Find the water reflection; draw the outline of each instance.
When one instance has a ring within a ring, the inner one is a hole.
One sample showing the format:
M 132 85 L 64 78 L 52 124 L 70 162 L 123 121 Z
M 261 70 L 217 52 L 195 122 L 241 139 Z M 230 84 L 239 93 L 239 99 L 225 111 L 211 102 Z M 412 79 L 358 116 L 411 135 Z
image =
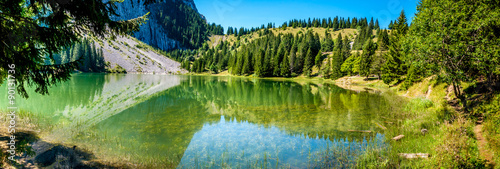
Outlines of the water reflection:
M 22 102 L 20 107 L 51 119 L 49 123 L 55 126 L 46 137 L 55 140 L 64 140 L 78 144 L 97 153 L 100 157 L 136 163 L 149 167 L 189 168 L 193 166 L 217 166 L 222 164 L 230 166 L 246 166 L 259 163 L 273 167 L 280 166 L 309 167 L 317 154 L 332 146 L 360 150 L 367 145 L 384 146 L 383 131 L 377 128 L 374 123 L 383 121 L 381 117 L 386 115 L 392 111 L 387 98 L 375 93 L 349 91 L 330 84 L 316 84 L 228 77 L 133 75 L 79 74 L 73 77 L 70 81 L 50 90 L 51 96 L 39 96 L 32 94 L 30 99 Z M 370 130 L 374 133 L 355 133 L 347 130 Z
M 315 160 L 320 158 L 320 153 L 324 151 L 330 146 L 348 148 L 352 152 L 358 151 L 359 152 L 368 147 L 368 141 L 372 142 L 373 146 L 384 146 L 383 139 L 383 135 L 377 134 L 375 140 L 368 140 L 364 139 L 360 142 L 350 141 L 344 138 L 327 139 L 322 139 L 318 137 L 312 138 L 305 135 L 290 135 L 276 127 L 266 127 L 246 121 L 230 120 L 225 120 L 225 116 L 221 116 L 219 123 L 204 125 L 202 129 L 194 134 L 189 145 L 186 150 L 178 168 L 188 168 L 206 166 L 222 167 L 221 164 L 228 166 L 233 166 L 237 168 L 244 167 L 242 168 L 264 165 L 270 168 L 278 167 L 311 168 L 314 164 Z

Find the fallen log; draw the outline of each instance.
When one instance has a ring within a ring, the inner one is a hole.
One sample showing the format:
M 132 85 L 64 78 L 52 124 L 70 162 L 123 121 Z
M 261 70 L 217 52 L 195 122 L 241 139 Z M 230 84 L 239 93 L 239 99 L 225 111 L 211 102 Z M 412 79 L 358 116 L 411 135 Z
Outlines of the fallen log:
M 399 153 L 399 156 L 407 159 L 423 158 L 427 158 L 431 156 L 427 153 Z
M 405 135 L 400 135 L 398 136 L 397 136 L 393 138 L 392 139 L 396 141 L 397 141 L 403 138 L 404 136 Z
M 376 122 L 374 122 L 376 125 L 384 130 L 388 129 L 387 128 Z
M 357 132 L 366 133 L 370 133 L 373 131 L 365 130 L 347 130 L 350 132 Z

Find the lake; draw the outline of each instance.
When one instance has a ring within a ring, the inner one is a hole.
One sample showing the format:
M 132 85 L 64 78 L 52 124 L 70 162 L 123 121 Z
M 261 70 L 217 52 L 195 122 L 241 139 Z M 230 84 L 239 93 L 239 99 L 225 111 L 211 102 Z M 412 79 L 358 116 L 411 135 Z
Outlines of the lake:
M 376 124 L 383 124 L 385 118 L 395 111 L 395 106 L 390 97 L 382 92 L 372 91 L 353 91 L 344 89 L 332 84 L 302 81 L 270 80 L 232 77 L 116 74 L 74 74 L 70 80 L 49 89 L 50 95 L 46 96 L 30 93 L 30 99 L 17 99 L 18 108 L 29 112 L 39 119 L 42 138 L 50 141 L 74 144 L 94 152 L 96 157 L 113 161 L 125 161 L 149 167 L 192 168 L 206 167 L 211 168 L 229 167 L 234 168 L 260 167 L 279 168 L 315 168 L 327 165 L 338 166 L 351 165 L 358 155 L 362 154 L 367 148 L 389 149 L 383 130 Z M 6 98 L 1 97 L 2 104 L 6 103 Z M 370 133 L 352 131 L 372 131 Z M 6 90 L 0 91 L 3 96 Z

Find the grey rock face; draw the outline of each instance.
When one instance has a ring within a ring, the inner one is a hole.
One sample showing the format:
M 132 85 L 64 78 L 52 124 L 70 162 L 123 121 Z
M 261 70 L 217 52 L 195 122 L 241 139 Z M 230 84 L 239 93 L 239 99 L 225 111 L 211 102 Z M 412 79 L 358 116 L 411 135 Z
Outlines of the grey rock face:
M 158 18 L 150 17 L 146 24 L 142 25 L 138 32 L 134 33 L 134 37 L 143 42 L 154 47 L 167 51 L 173 49 L 179 48 L 179 42 L 175 40 L 168 37 L 169 32 L 165 31 L 159 23 Z M 121 3 L 117 3 L 117 7 L 116 12 L 119 16 L 111 19 L 118 20 L 126 20 L 136 18 L 144 15 L 149 12 L 156 12 L 155 4 L 143 5 L 145 1 L 141 0 L 139 2 L 136 0 L 126 0 Z M 197 11 L 195 4 L 193 0 L 182 0 L 184 4 L 188 5 L 196 11 Z M 171 0 L 175 2 L 180 0 Z

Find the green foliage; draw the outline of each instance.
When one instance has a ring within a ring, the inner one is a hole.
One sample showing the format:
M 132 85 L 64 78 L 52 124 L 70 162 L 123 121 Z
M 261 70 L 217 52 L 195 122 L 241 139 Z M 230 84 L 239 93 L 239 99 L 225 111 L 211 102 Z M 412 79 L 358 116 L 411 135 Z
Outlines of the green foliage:
M 408 26 L 405 14 L 402 10 L 398 19 L 392 26 L 392 31 L 389 42 L 390 42 L 388 48 L 389 50 L 387 54 L 385 59 L 386 61 L 382 68 L 382 73 L 383 71 L 382 78 L 385 84 L 390 84 L 395 81 L 399 81 L 401 76 L 405 75 L 407 72 L 407 65 L 405 62 L 405 53 L 403 50 L 402 44 L 406 35 L 408 30 Z M 382 40 L 382 45 L 386 45 Z
M 342 46 L 342 51 L 341 49 L 342 54 L 342 58 L 344 62 L 349 56 L 350 58 L 351 52 L 351 48 L 350 41 L 346 35 L 343 39 Z
M 321 50 L 325 52 L 329 52 L 333 50 L 333 47 L 334 43 L 331 36 L 329 32 L 326 32 L 325 35 L 325 39 L 322 44 Z
M 347 58 L 347 59 L 341 66 L 341 71 L 347 73 L 347 75 L 351 76 L 356 74 L 359 73 L 360 68 L 359 64 L 360 62 L 360 58 L 356 52 L 355 54 Z
M 105 72 L 105 63 L 102 48 L 98 48 L 93 40 L 89 38 L 83 38 L 80 43 L 76 43 L 58 54 L 54 54 L 52 63 L 48 60 L 45 61 L 45 64 L 63 64 L 76 61 L 81 60 L 80 64 L 78 65 L 77 69 L 84 72 Z
M 375 53 L 375 51 L 377 47 L 375 43 L 370 39 L 368 40 L 367 40 L 363 48 L 363 53 L 361 56 L 359 65 L 360 67 L 360 75 L 368 77 L 370 74 L 370 67 L 373 60 L 373 58 L 372 58 Z
M 500 27 L 498 20 L 500 13 L 498 2 L 494 2 L 486 0 L 474 1 L 461 1 L 445 0 L 441 1 L 431 0 L 423 0 L 419 5 L 417 9 L 418 13 L 414 19 L 403 47 L 408 51 L 408 63 L 420 68 L 424 67 L 428 72 L 436 73 L 440 72 L 445 82 L 454 86 L 454 92 L 467 110 L 467 102 L 464 94 L 461 90 L 460 86 L 462 82 L 469 82 L 475 80 L 480 77 L 484 77 L 489 81 L 494 74 L 500 67 L 499 59 L 500 53 L 498 47 L 500 44 L 498 31 Z
M 316 55 L 315 60 L 315 65 L 319 68 L 320 68 L 324 59 L 322 52 L 320 52 Z
M 364 25 L 359 27 L 358 28 L 359 35 L 355 38 L 353 46 L 353 49 L 357 50 L 361 50 L 363 47 L 366 41 L 369 39 L 371 40 L 373 37 L 373 30 L 371 27 Z
M 254 68 L 256 76 L 260 77 L 264 77 L 265 68 L 263 67 L 264 63 L 263 64 L 264 60 L 265 52 L 261 49 L 259 49 L 257 55 L 256 54 L 255 68 Z M 238 69 L 235 67 L 233 67 L 233 69 Z
M 343 63 L 342 55 L 340 51 L 335 51 L 333 56 L 332 59 L 332 73 L 331 78 L 333 79 L 337 79 L 341 77 L 342 77 L 343 73 L 342 75 L 341 67 Z
M 224 33 L 223 29 L 220 25 L 210 24 L 212 25 L 207 24 L 205 19 L 195 10 L 190 6 L 186 4 L 182 1 L 161 1 L 147 7 L 149 11 L 153 11 L 152 12 L 150 17 L 158 22 L 162 27 L 163 31 L 168 32 L 168 37 L 179 42 L 181 46 L 185 48 L 192 49 L 202 47 L 203 43 L 207 40 L 209 35 L 212 34 L 219 35 Z M 158 39 L 154 39 L 151 41 L 161 41 Z M 152 38 L 157 38 L 156 36 L 152 36 Z
M 127 73 L 127 72 L 124 68 L 117 64 L 116 63 L 115 67 L 111 67 L 111 65 L 108 61 L 106 64 L 106 72 L 111 73 Z M 139 70 L 138 72 L 140 72 Z
M 309 18 L 308 20 L 299 20 L 295 19 L 284 23 L 280 28 L 288 27 L 299 28 L 319 27 L 328 28 L 332 28 L 335 30 L 337 30 L 349 28 L 355 28 L 358 26 L 362 26 L 360 25 L 366 26 L 368 25 L 367 18 L 348 18 L 344 18 L 336 16 L 333 20 L 330 18 L 326 19 L 326 18 L 321 19 L 319 18 L 312 18 L 314 19 Z
M 313 61 L 313 55 L 311 50 L 310 47 L 307 51 L 306 57 L 305 58 L 304 71 L 306 75 L 306 76 L 310 77 L 312 72 L 312 68 L 314 64 Z
M 46 60 L 55 61 L 54 55 L 68 48 L 75 43 L 80 41 L 84 35 L 93 35 L 103 38 L 105 34 L 111 33 L 114 35 L 131 33 L 138 30 L 139 26 L 145 22 L 147 14 L 144 16 L 126 21 L 114 21 L 110 18 L 116 15 L 114 6 L 116 1 L 105 2 L 98 0 L 75 0 L 68 4 L 67 1 L 45 1 L 35 0 L 27 2 L 23 0 L 11 0 L 0 3 L 0 38 L 3 43 L 0 47 L 1 54 L 0 57 L 0 67 L 5 69 L 0 69 L 1 81 L 5 80 L 7 68 L 12 64 L 15 64 L 17 90 L 20 95 L 24 97 L 29 97 L 25 89 L 25 85 L 34 86 L 37 93 L 44 94 L 48 94 L 48 87 L 63 81 L 68 80 L 73 70 L 78 67 L 81 61 L 77 61 L 60 64 L 44 64 Z
M 327 60 L 326 64 L 324 64 L 321 70 L 324 78 L 326 79 L 330 79 L 332 76 L 331 63 L 331 59 L 330 57 L 326 57 L 328 58 L 325 60 Z
M 207 29 L 209 33 L 209 34 L 214 35 L 224 35 L 224 29 L 221 25 L 217 25 L 214 23 L 210 24 L 207 24 Z
M 381 78 L 382 70 L 381 70 L 383 65 L 385 62 L 385 57 L 381 54 L 383 53 L 380 53 L 373 56 L 372 61 L 370 68 L 370 72 L 377 75 L 379 79 Z
M 202 69 L 213 69 L 206 66 L 217 65 L 217 73 L 228 69 L 231 74 L 240 75 L 247 75 L 254 74 L 259 77 L 281 77 L 296 76 L 302 74 L 307 76 L 311 76 L 312 68 L 316 65 L 320 73 L 325 73 L 325 69 L 323 65 L 324 57 L 321 53 L 322 49 L 329 51 L 335 51 L 338 55 L 337 60 L 331 61 L 330 68 L 326 70 L 328 78 L 334 73 L 338 78 L 345 74 L 341 71 L 341 67 L 344 61 L 351 56 L 351 47 L 349 38 L 339 34 L 336 40 L 338 42 L 333 44 L 333 39 L 328 31 L 324 34 L 328 35 L 321 41 L 318 33 L 313 32 L 312 30 L 302 31 L 294 35 L 292 33 L 275 35 L 269 28 L 274 28 L 274 24 L 268 24 L 267 27 L 263 26 L 258 29 L 237 29 L 230 27 L 226 33 L 233 34 L 239 37 L 253 31 L 259 31 L 260 37 L 251 41 L 243 40 L 230 43 L 220 42 L 215 48 L 209 48 L 207 44 L 201 45 L 204 47 L 194 50 L 175 50 L 168 53 L 169 57 L 180 62 L 185 62 L 185 59 L 190 57 L 196 59 L 189 61 L 204 59 L 207 63 L 200 69 L 196 68 L 202 64 L 193 63 L 194 69 L 191 66 L 191 71 L 195 72 Z M 366 18 L 353 18 L 351 23 L 351 19 L 337 18 L 333 20 L 322 19 L 324 20 L 315 19 L 303 22 L 305 25 L 298 26 L 302 22 L 297 20 L 281 25 L 283 27 L 332 27 L 336 21 L 338 29 L 349 28 L 354 24 L 364 29 L 369 26 Z M 370 38 L 373 36 L 371 31 L 368 33 L 363 33 L 363 36 Z M 185 63 L 181 65 L 184 67 L 189 63 Z M 289 69 L 289 75 L 287 70 L 282 69 Z M 287 65 L 283 62 L 286 61 Z
M 283 60 L 281 64 L 281 76 L 284 77 L 289 77 L 291 76 L 290 65 L 289 61 L 288 56 L 285 55 L 283 58 Z
M 381 30 L 379 36 L 378 35 L 378 39 L 377 43 L 379 48 L 378 49 L 382 51 L 383 51 L 387 50 L 390 43 L 388 31 L 386 30 Z

